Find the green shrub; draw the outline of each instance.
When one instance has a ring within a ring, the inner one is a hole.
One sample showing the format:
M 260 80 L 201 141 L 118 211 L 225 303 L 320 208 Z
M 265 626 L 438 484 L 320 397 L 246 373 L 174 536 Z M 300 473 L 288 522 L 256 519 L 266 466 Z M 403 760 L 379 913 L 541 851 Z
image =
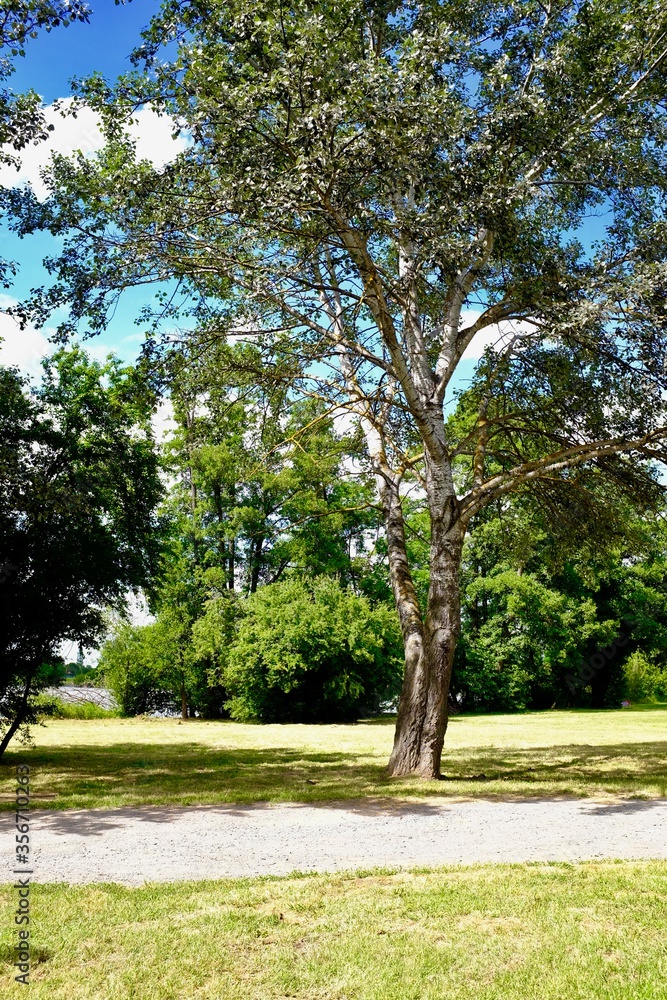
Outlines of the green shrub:
M 602 669 L 592 670 L 590 679 L 580 679 L 581 667 L 597 654 L 599 648 L 612 642 L 618 630 L 612 619 L 600 620 L 594 603 L 590 598 L 570 596 L 546 585 L 533 574 L 509 570 L 491 576 L 475 578 L 464 590 L 462 603 L 463 627 L 454 662 L 452 692 L 463 709 L 469 711 L 513 711 L 571 704 L 607 707 L 619 704 L 622 696 L 622 656 L 612 656 Z
M 232 717 L 240 721 L 283 722 L 321 722 L 348 721 L 378 709 L 380 700 L 394 696 L 400 688 L 403 662 L 403 650 L 396 611 L 383 604 L 372 606 L 369 600 L 341 587 L 335 579 L 323 578 L 310 582 L 291 580 L 264 587 L 247 599 L 223 668 L 224 683 L 229 695 L 226 705 Z
M 119 625 L 114 634 L 102 648 L 99 670 L 115 697 L 124 715 L 132 716 L 145 713 L 171 713 L 182 708 L 183 695 L 189 712 L 208 718 L 220 717 L 223 713 L 224 692 L 217 681 L 216 671 L 211 669 L 208 660 L 199 653 L 199 645 L 193 640 L 192 627 L 184 623 L 178 609 L 168 609 L 162 617 L 149 624 L 136 626 L 125 623 Z M 230 644 L 227 636 L 224 649 Z
M 640 650 L 636 650 L 627 659 L 624 665 L 627 697 L 633 701 L 663 699 L 667 697 L 667 675 L 650 659 Z
M 97 719 L 119 717 L 121 711 L 117 708 L 105 709 L 92 702 L 67 703 L 57 696 L 41 695 L 35 699 L 38 714 L 44 717 L 60 719 Z
M 71 679 L 72 684 L 76 686 L 97 686 L 101 681 L 100 671 L 96 668 L 90 668 L 76 673 Z
M 115 698 L 123 715 L 132 716 L 157 711 L 174 710 L 177 704 L 176 697 L 172 690 L 172 666 L 177 660 L 178 650 L 163 627 L 157 623 L 137 626 L 122 622 L 113 636 L 102 648 L 99 668 Z

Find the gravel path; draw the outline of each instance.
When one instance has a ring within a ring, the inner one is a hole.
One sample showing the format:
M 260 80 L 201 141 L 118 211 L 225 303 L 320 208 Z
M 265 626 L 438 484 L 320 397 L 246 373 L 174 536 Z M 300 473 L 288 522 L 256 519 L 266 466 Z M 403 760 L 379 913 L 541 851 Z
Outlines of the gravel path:
M 170 881 L 306 871 L 331 871 L 378 867 L 407 867 L 482 862 L 510 862 L 612 858 L 667 858 L 667 804 L 664 800 L 601 803 L 590 800 L 539 800 L 484 802 L 373 803 L 352 801 L 320 804 L 228 805 L 193 808 L 148 807 L 137 809 L 70 811 L 31 811 L 34 880 L 79 883 L 111 881 L 134 885 L 149 881 Z M 0 812 L 1 882 L 13 879 L 14 814 Z

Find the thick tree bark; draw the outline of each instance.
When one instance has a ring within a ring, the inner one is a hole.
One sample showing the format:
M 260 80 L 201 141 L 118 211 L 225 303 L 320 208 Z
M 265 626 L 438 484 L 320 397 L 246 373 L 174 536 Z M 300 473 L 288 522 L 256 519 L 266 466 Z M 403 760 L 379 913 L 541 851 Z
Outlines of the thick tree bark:
M 421 642 L 410 649 L 406 643 L 406 659 L 404 681 L 400 701 L 393 749 L 389 764 L 389 773 L 398 776 L 415 773 L 427 778 L 439 778 L 442 751 L 448 718 L 448 699 L 454 653 L 460 629 L 460 608 L 459 575 L 463 534 L 461 525 L 457 523 L 451 528 L 432 540 L 430 572 L 431 578 L 427 609 Z
M 429 593 L 419 643 L 405 642 L 406 659 L 404 681 L 400 701 L 393 749 L 388 768 L 390 775 L 399 776 L 415 773 L 427 778 L 439 779 L 442 749 L 448 718 L 448 699 L 454 653 L 460 630 L 460 593 L 459 574 L 465 526 L 460 517 L 449 464 L 445 461 L 437 461 L 426 455 L 426 480 L 430 519 Z
M 252 546 L 251 555 L 251 568 L 250 593 L 254 593 L 257 591 L 261 566 L 262 551 L 264 543 L 264 535 L 257 537 Z

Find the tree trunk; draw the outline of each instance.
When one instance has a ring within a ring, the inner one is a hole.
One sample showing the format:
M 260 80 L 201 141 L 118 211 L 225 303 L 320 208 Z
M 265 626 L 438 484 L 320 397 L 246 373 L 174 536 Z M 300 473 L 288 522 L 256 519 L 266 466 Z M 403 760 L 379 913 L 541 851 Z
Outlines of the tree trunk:
M 440 763 L 448 716 L 448 694 L 455 649 L 460 629 L 460 591 L 459 574 L 465 530 L 454 485 L 451 465 L 445 442 L 445 429 L 438 403 L 430 405 L 429 437 L 433 446 L 431 451 L 425 449 L 426 485 L 431 531 L 429 569 L 430 580 L 426 614 L 422 615 L 408 559 L 400 486 L 401 477 L 392 471 L 387 461 L 380 434 L 369 419 L 362 423 L 374 469 L 385 521 L 390 577 L 402 632 L 405 654 L 405 671 L 392 752 L 387 771 L 392 776 L 415 774 L 434 779 L 440 778 Z
M 27 706 L 33 677 L 33 673 L 31 672 L 26 682 L 23 694 L 14 718 L 9 728 L 0 742 L 0 758 L 2 758 L 6 749 L 14 735 L 26 717 Z
M 235 539 L 233 536 L 230 541 L 228 582 L 228 589 L 233 592 L 235 588 Z
M 404 682 L 400 700 L 394 743 L 388 769 L 391 775 L 401 776 L 415 773 L 425 778 L 436 779 L 440 777 L 441 757 L 448 717 L 448 695 L 455 649 L 460 630 L 460 586 L 459 575 L 465 526 L 461 520 L 449 462 L 442 456 L 433 457 L 427 451 L 425 459 L 430 526 L 429 589 L 421 643 L 413 650 L 406 645 L 406 662 Z
M 252 551 L 251 576 L 250 583 L 250 593 L 255 593 L 258 587 L 261 564 L 262 551 L 264 542 L 264 535 L 257 537 L 253 544 Z
M 180 693 L 181 697 L 181 707 L 182 719 L 186 720 L 188 717 L 188 708 L 186 692 L 184 683 L 182 681 Z
M 422 642 L 418 648 L 411 650 L 406 646 L 406 662 L 404 682 L 400 700 L 393 749 L 389 764 L 389 774 L 397 776 L 415 773 L 427 778 L 439 779 L 442 751 L 448 718 L 448 699 L 454 653 L 460 629 L 460 604 L 459 571 L 463 538 L 463 527 L 457 523 L 448 531 L 440 532 L 432 527 L 429 595 Z

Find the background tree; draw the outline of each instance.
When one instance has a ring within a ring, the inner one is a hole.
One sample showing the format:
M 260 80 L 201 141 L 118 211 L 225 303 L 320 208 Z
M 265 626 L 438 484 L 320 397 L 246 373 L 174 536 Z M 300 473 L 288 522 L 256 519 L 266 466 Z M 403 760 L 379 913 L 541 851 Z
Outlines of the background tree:
M 662 518 L 638 519 L 626 505 L 606 506 L 607 520 L 590 522 L 586 530 L 557 536 L 532 495 L 487 507 L 466 540 L 462 563 L 462 636 L 456 652 L 452 684 L 459 709 L 470 710 L 509 710 L 560 707 L 617 707 L 626 695 L 635 700 L 661 695 L 667 688 L 665 630 L 667 620 L 664 584 L 665 539 Z M 596 536 L 600 531 L 608 533 L 604 548 Z
M 90 361 L 80 349 L 59 352 L 45 363 L 42 385 L 30 393 L 14 369 L 0 369 L 0 564 L 3 568 L 0 608 L 0 696 L 4 718 L 0 755 L 19 726 L 33 718 L 32 696 L 53 678 L 48 666 L 57 660 L 57 648 L 64 639 L 94 647 L 103 629 L 103 611 L 110 606 L 123 607 L 127 589 L 149 586 L 159 562 L 159 537 L 155 509 L 162 492 L 150 422 L 154 402 L 136 372 L 111 359 L 105 366 Z
M 237 599 L 288 578 L 330 576 L 342 584 L 341 599 L 358 609 L 346 587 L 364 577 L 368 527 L 378 522 L 368 478 L 349 467 L 358 453 L 358 442 L 350 435 L 336 434 L 331 416 L 316 400 L 292 402 L 281 389 L 270 391 L 253 381 L 226 387 L 221 374 L 227 352 L 210 348 L 203 357 L 168 354 L 161 363 L 171 369 L 169 381 L 177 426 L 162 450 L 171 483 L 162 511 L 165 527 L 160 576 L 148 603 L 156 621 L 144 626 L 119 625 L 104 648 L 100 667 L 124 711 L 131 714 L 179 705 L 183 719 L 193 714 L 215 717 L 226 712 L 229 649 L 236 641 L 240 620 L 252 611 Z M 378 677 L 370 657 L 367 682 L 356 681 L 354 698 L 346 688 L 345 673 L 359 668 L 351 651 L 346 659 L 342 652 L 328 667 L 328 714 L 342 718 L 369 705 L 390 682 Z M 264 597 L 281 617 L 274 622 L 273 629 L 287 628 L 298 607 L 311 607 L 300 591 L 293 601 Z M 312 688 L 316 677 L 323 679 L 318 645 L 299 650 Z M 236 683 L 235 705 L 250 699 L 249 686 L 259 684 L 258 667 L 243 672 L 244 694 Z M 274 685 L 277 699 L 285 701 L 281 714 L 301 718 L 304 712 L 296 696 L 285 700 L 281 689 Z M 368 614 L 375 623 L 388 611 L 382 607 Z M 244 349 L 246 363 L 257 353 Z M 291 688 L 304 686 L 292 678 Z M 265 705 L 260 717 L 271 714 Z M 319 602 L 318 614 L 327 609 Z
M 345 583 L 354 583 L 361 573 L 367 534 L 379 522 L 374 493 L 367 475 L 358 467 L 360 448 L 359 436 L 336 432 L 332 415 L 318 400 L 293 401 L 282 386 L 269 387 L 255 380 L 254 373 L 261 361 L 255 350 L 231 351 L 208 345 L 202 358 L 183 355 L 166 359 L 173 367 L 169 381 L 177 429 L 165 447 L 168 466 L 177 478 L 169 497 L 175 535 L 187 542 L 191 557 L 200 574 L 212 567 L 225 571 L 227 589 L 253 594 L 260 584 L 276 583 L 288 571 L 335 574 Z M 225 384 L 225 371 L 231 369 L 236 376 L 236 384 Z M 244 381 L 238 378 L 245 365 L 249 370 Z
M 554 511 L 603 481 L 645 505 L 657 502 L 658 485 L 649 461 L 662 457 L 665 432 L 665 124 L 667 3 L 649 0 L 630 9 L 624 0 L 567 0 L 563 3 L 451 0 L 415 5 L 347 1 L 334 5 L 166 0 L 135 56 L 139 69 L 112 88 L 96 76 L 81 91 L 105 118 L 109 145 L 95 160 L 57 161 L 45 205 L 26 194 L 10 197 L 21 233 L 44 227 L 66 238 L 53 287 L 35 298 L 30 311 L 38 320 L 63 301 L 73 304 L 64 335 L 85 315 L 94 330 L 104 326 L 108 305 L 126 285 L 172 278 L 188 292 L 201 330 L 258 344 L 268 377 L 283 380 L 291 372 L 291 391 L 346 406 L 361 426 L 385 521 L 388 562 L 405 645 L 405 675 L 390 771 L 437 777 L 447 719 L 447 696 L 460 619 L 459 568 L 467 525 L 486 504 L 536 484 Z M 123 122 L 144 102 L 171 116 L 192 140 L 175 162 L 159 170 L 135 161 Z M 422 610 L 407 554 L 403 489 L 412 476 L 423 485 L 430 524 L 429 590 Z M 465 405 L 454 422 L 445 415 L 467 346 L 483 330 L 499 338 L 478 368 Z M 581 232 L 591 213 L 604 214 L 593 242 Z

